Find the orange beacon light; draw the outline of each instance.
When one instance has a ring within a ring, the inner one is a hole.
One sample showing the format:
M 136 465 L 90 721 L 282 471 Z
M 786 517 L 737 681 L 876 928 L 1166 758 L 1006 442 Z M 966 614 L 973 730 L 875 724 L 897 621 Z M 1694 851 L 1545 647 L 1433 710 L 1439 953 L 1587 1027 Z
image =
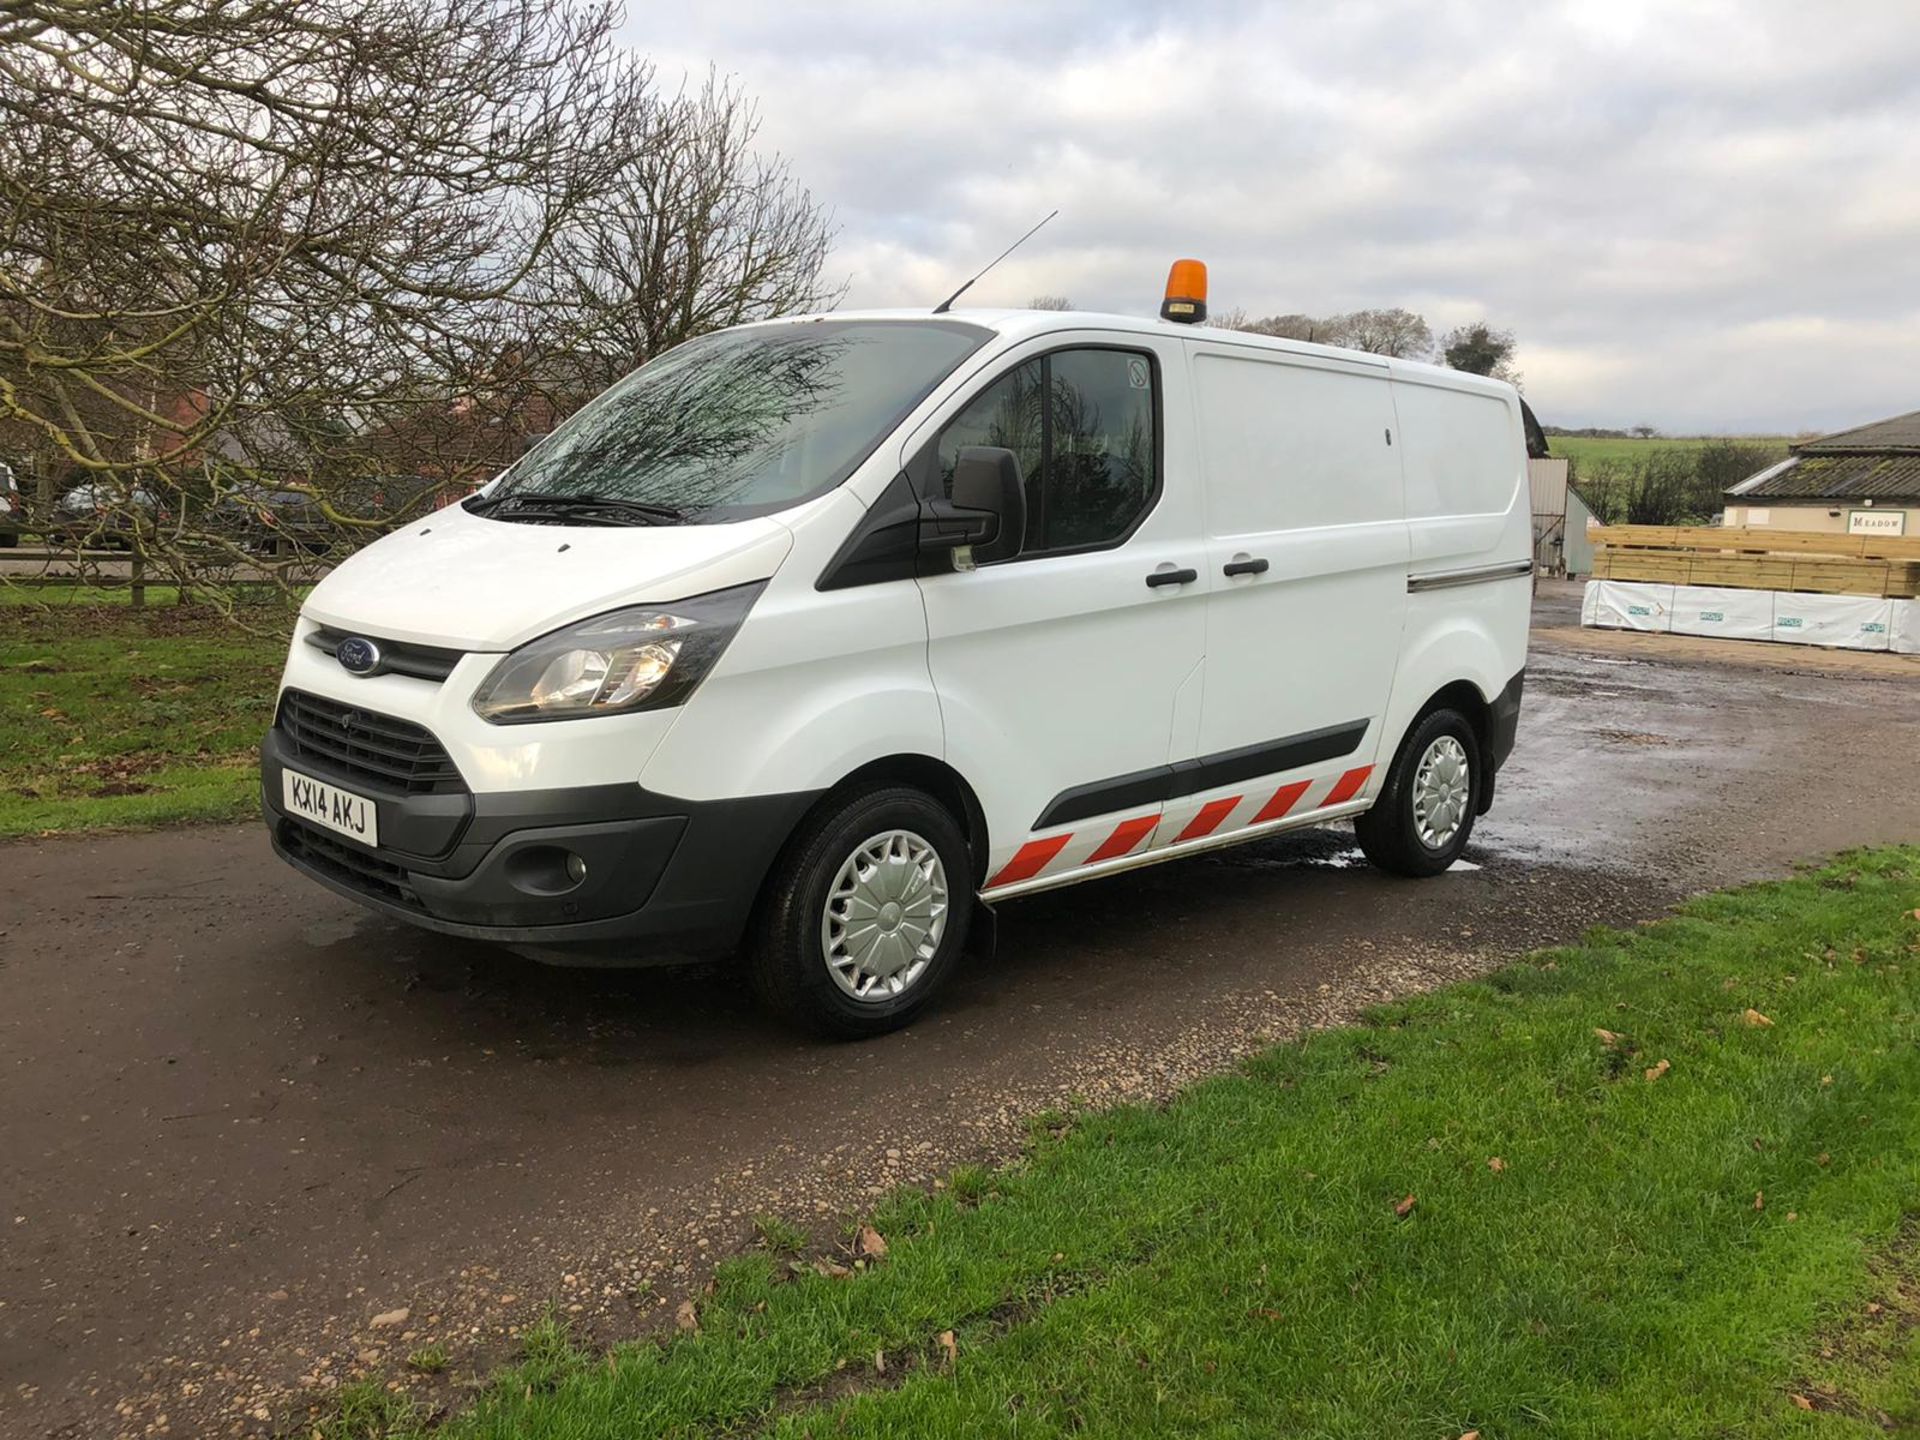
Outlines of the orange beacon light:
M 1160 313 L 1161 319 L 1181 323 L 1202 324 L 1206 320 L 1207 272 L 1204 262 L 1194 259 L 1178 259 L 1171 265 Z

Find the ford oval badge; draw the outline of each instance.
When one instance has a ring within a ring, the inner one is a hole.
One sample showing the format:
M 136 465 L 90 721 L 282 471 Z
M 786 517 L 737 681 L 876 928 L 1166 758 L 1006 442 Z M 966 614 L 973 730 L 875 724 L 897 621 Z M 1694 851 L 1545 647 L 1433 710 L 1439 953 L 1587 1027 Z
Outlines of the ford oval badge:
M 341 640 L 335 650 L 336 659 L 343 668 L 353 674 L 363 676 L 372 674 L 378 669 L 382 657 L 378 646 L 372 641 L 363 637 L 353 636 Z

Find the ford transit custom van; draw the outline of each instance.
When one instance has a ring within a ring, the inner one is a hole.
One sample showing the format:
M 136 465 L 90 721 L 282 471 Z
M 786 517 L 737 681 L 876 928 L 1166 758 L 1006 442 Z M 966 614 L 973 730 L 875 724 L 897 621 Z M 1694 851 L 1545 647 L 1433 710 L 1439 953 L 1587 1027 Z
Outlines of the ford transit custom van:
M 1425 365 L 1191 324 L 1077 312 L 846 313 L 759 323 L 704 336 L 653 360 L 593 400 L 476 495 L 373 543 L 334 568 L 304 603 L 262 759 L 264 809 L 276 851 L 310 878 L 388 916 L 562 963 L 623 965 L 736 954 L 766 1002 L 810 1029 L 852 1037 L 900 1026 L 926 1005 L 1003 900 L 1347 817 L 1369 859 L 1398 875 L 1437 875 L 1461 854 L 1515 739 L 1527 642 L 1532 542 L 1521 408 L 1510 385 Z

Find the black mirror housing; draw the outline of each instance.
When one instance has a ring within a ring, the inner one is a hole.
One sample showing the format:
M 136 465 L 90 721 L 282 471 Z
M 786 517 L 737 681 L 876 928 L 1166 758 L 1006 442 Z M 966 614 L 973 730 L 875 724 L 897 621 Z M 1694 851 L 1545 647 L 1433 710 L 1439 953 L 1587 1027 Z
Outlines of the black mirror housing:
M 1013 558 L 1021 552 L 1026 525 L 1026 492 L 1018 458 L 1012 450 L 1003 447 L 971 446 L 960 449 L 955 467 L 951 500 L 954 506 L 966 511 L 989 513 L 999 520 L 994 535 L 973 542 L 972 552 L 975 563 L 988 563 Z

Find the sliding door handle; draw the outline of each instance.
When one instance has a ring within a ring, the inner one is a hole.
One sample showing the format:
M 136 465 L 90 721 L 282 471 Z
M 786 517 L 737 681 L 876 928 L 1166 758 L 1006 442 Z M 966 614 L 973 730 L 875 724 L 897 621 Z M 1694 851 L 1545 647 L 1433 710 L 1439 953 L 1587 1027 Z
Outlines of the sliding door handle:
M 1146 584 L 1151 588 L 1190 584 L 1198 579 L 1198 572 L 1192 568 L 1163 568 L 1149 573 L 1146 578 Z
M 1224 566 L 1224 574 L 1229 577 L 1244 575 L 1255 575 L 1267 573 L 1270 562 L 1265 558 L 1254 558 L 1243 553 L 1236 556 Z

